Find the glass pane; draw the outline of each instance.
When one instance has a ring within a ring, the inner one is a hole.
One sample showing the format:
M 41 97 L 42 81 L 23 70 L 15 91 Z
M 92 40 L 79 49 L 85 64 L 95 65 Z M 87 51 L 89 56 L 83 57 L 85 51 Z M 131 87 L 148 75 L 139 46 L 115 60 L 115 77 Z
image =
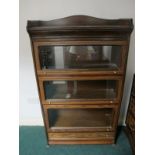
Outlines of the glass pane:
M 109 108 L 106 108 L 102 109 L 48 109 L 48 113 L 49 125 L 50 128 L 57 128 L 61 127 L 65 128 L 74 127 L 111 127 L 112 123 L 113 113 L 113 109 Z
M 116 90 L 116 85 L 118 81 L 114 80 L 91 80 L 85 81 L 79 80 L 75 80 L 73 81 L 44 81 L 43 83 L 45 95 L 45 99 L 101 99 L 111 99 L 116 98 L 116 94 L 117 94 Z
M 40 63 L 41 69 L 86 69 L 113 70 L 117 70 L 120 66 L 121 50 L 121 46 L 39 46 L 39 53 Z

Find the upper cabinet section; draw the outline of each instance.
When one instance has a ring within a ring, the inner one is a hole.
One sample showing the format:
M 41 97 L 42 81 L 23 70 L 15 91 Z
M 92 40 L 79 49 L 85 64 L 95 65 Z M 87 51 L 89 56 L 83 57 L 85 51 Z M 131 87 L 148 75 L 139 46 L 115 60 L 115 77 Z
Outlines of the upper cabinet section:
M 28 21 L 27 29 L 31 38 L 32 43 L 33 53 L 37 74 L 41 75 L 50 74 L 48 75 L 63 74 L 91 74 L 93 75 L 98 73 L 109 74 L 123 74 L 125 70 L 126 63 L 128 52 L 130 33 L 132 32 L 133 26 L 132 19 L 128 19 L 108 20 L 96 18 L 88 16 L 72 16 L 64 18 L 48 21 Z
M 60 46 L 53 46 L 46 45 L 42 46 L 38 46 L 35 54 L 39 57 L 35 60 L 39 60 L 39 64 L 38 69 L 41 70 L 52 70 L 59 70 L 59 71 L 63 69 L 67 70 L 71 69 L 78 70 L 87 70 L 94 71 L 96 70 L 101 71 L 105 70 L 106 71 L 118 71 L 121 65 L 121 55 L 122 51 L 121 46 L 89 46 L 80 45 Z
M 121 47 L 119 46 L 39 46 L 38 48 L 40 64 L 40 69 L 79 69 L 98 70 L 117 70 L 120 66 L 121 51 Z

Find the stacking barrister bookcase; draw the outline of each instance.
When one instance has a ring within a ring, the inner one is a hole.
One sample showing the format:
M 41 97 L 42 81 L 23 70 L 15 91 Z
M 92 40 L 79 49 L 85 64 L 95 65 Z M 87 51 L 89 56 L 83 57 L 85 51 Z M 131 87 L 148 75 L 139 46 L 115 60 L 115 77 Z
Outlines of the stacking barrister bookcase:
M 124 82 L 130 37 L 133 27 L 132 19 L 107 20 L 81 15 L 79 16 L 74 16 L 48 21 L 28 21 L 27 28 L 31 40 L 32 52 L 38 89 L 45 128 L 48 144 L 110 144 L 115 143 L 116 137 L 119 114 L 123 92 Z

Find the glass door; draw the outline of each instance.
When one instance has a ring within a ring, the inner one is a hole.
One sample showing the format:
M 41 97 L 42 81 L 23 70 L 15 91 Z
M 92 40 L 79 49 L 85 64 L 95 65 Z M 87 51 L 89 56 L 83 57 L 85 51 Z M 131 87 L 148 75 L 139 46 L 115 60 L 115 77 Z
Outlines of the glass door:
M 77 101 L 75 102 L 84 101 L 82 102 L 90 100 L 113 101 L 118 101 L 118 100 L 120 97 L 121 80 L 116 78 L 110 79 L 90 80 L 80 80 L 76 79 L 70 80 L 57 80 L 49 78 L 41 78 L 39 79 L 40 89 L 43 90 L 41 93 L 42 102 L 46 104 L 54 104 L 61 101 L 66 102 L 65 104 L 69 103 L 71 101 Z
M 119 46 L 39 46 L 38 49 L 39 53 L 40 67 L 42 69 L 68 69 L 84 69 L 97 70 L 95 69 L 104 70 L 118 70 L 120 66 L 120 61 L 121 57 L 120 52 L 121 54 L 121 47 Z
M 46 45 L 46 43 L 43 44 L 39 44 L 35 45 L 35 56 L 37 64 L 37 70 L 40 74 L 46 71 L 47 72 L 63 72 L 78 71 L 102 71 L 107 73 L 107 71 L 111 72 L 112 73 L 118 73 L 124 69 L 122 67 L 124 62 L 125 56 L 125 50 L 123 46 L 119 45 Z
M 62 130 L 69 131 L 73 131 L 77 130 L 84 131 L 107 131 L 112 130 L 113 126 L 114 117 L 115 113 L 115 109 L 111 108 L 97 108 L 79 109 L 73 109 L 69 108 L 68 110 L 67 108 L 63 109 L 49 108 L 47 109 L 46 110 L 47 114 L 48 126 L 49 131 L 64 131 Z

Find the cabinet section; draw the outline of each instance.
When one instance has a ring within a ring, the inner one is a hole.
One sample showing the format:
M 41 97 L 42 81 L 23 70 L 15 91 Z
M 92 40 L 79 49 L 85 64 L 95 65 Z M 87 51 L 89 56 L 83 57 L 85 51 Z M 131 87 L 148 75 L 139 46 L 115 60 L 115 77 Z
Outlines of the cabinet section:
M 40 88 L 42 91 L 41 90 L 42 103 L 47 104 L 56 104 L 57 102 L 64 101 L 68 102 L 63 104 L 67 104 L 71 101 L 77 101 L 75 102 L 82 101 L 93 100 L 112 101 L 118 101 L 120 98 L 120 93 L 121 84 L 122 84 L 121 80 L 117 78 L 107 79 L 102 77 L 101 79 L 88 79 L 90 80 L 82 79 L 74 79 L 70 80 L 66 79 L 61 79 L 43 78 L 43 77 L 39 79 Z
M 127 46 L 115 45 L 103 45 L 72 45 L 61 45 L 61 42 L 59 43 L 60 45 L 51 45 L 47 43 L 49 42 L 43 42 L 41 43 L 37 42 L 33 45 L 35 45 L 35 57 L 37 64 L 37 73 L 41 75 L 46 73 L 62 73 L 66 72 L 65 74 L 77 71 L 79 71 L 78 73 L 85 71 L 90 73 L 94 71 L 95 72 L 100 71 L 98 72 L 113 73 L 118 73 L 123 72 L 124 61 L 122 60 L 126 57 L 127 51 L 126 51 Z
M 112 107 L 113 108 L 108 107 L 96 108 L 90 108 L 88 105 L 87 108 L 44 108 L 45 115 L 46 117 L 46 121 L 48 129 L 48 132 L 62 132 L 66 131 L 70 132 L 85 131 L 113 131 L 114 129 L 116 110 L 116 108 Z

